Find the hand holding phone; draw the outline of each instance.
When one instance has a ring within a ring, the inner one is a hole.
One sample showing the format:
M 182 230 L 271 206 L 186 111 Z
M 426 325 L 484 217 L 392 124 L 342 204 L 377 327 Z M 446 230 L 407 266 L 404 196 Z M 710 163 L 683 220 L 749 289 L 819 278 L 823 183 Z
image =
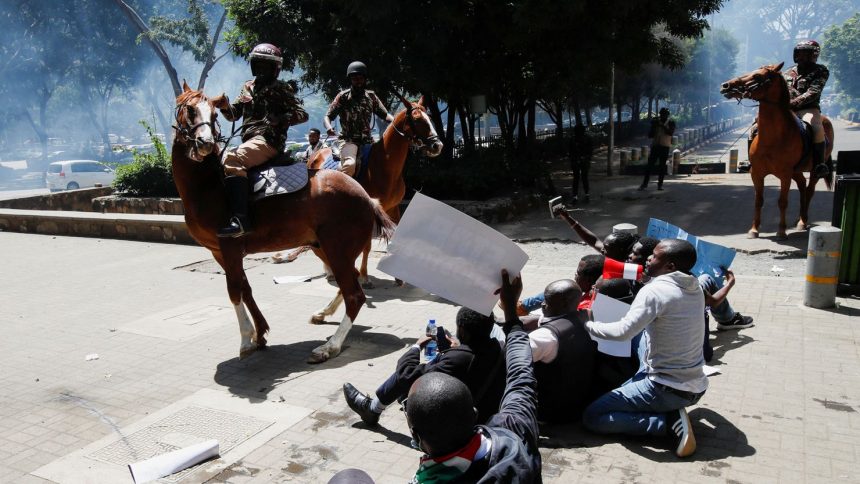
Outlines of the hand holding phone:
M 437 326 L 437 330 L 436 339 L 438 351 L 443 351 L 449 349 L 451 346 L 451 344 L 447 337 L 445 329 L 441 326 Z

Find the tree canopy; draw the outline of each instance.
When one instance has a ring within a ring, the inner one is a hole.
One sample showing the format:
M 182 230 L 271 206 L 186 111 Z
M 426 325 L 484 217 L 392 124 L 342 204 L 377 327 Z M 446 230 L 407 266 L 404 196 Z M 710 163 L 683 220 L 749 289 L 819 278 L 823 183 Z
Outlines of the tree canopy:
M 852 98 L 860 100 L 860 13 L 857 13 L 840 25 L 833 26 L 825 32 L 822 53 L 823 58 L 827 62 L 837 81 L 839 89 Z

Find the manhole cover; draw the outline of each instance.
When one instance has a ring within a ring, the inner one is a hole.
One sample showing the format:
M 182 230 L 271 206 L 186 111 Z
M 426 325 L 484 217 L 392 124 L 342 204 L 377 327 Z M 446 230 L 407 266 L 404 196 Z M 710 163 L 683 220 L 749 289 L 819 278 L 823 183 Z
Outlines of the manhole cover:
M 236 446 L 273 424 L 273 422 L 260 420 L 249 416 L 197 406 L 188 406 L 173 414 L 95 452 L 91 453 L 88 457 L 106 462 L 123 466 L 169 452 L 210 439 L 216 439 L 219 443 L 219 451 L 222 456 Z M 171 482 L 178 482 L 196 469 L 196 466 L 166 477 L 161 480 Z

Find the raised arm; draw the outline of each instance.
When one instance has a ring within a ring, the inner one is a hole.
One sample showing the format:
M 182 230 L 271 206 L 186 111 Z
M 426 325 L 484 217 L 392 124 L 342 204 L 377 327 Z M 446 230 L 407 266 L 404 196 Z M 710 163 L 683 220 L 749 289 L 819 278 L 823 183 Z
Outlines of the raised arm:
M 574 219 L 562 208 L 555 210 L 555 214 L 567 222 L 570 226 L 584 242 L 599 252 L 602 252 L 603 248 L 603 243 L 597 236 L 584 226 Z

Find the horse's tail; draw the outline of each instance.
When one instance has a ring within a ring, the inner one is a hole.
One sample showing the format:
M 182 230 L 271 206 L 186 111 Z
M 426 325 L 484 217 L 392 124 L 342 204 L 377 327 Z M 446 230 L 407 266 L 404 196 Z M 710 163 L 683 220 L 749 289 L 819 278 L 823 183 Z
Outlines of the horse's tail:
M 374 237 L 381 237 L 385 243 L 389 242 L 393 236 L 394 232 L 396 228 L 396 224 L 383 209 L 378 199 L 372 198 L 370 200 L 374 213 Z
M 832 157 L 832 155 L 827 157 L 826 164 L 829 167 L 828 174 L 823 178 L 828 191 L 832 191 L 833 187 L 833 181 L 835 169 Z

